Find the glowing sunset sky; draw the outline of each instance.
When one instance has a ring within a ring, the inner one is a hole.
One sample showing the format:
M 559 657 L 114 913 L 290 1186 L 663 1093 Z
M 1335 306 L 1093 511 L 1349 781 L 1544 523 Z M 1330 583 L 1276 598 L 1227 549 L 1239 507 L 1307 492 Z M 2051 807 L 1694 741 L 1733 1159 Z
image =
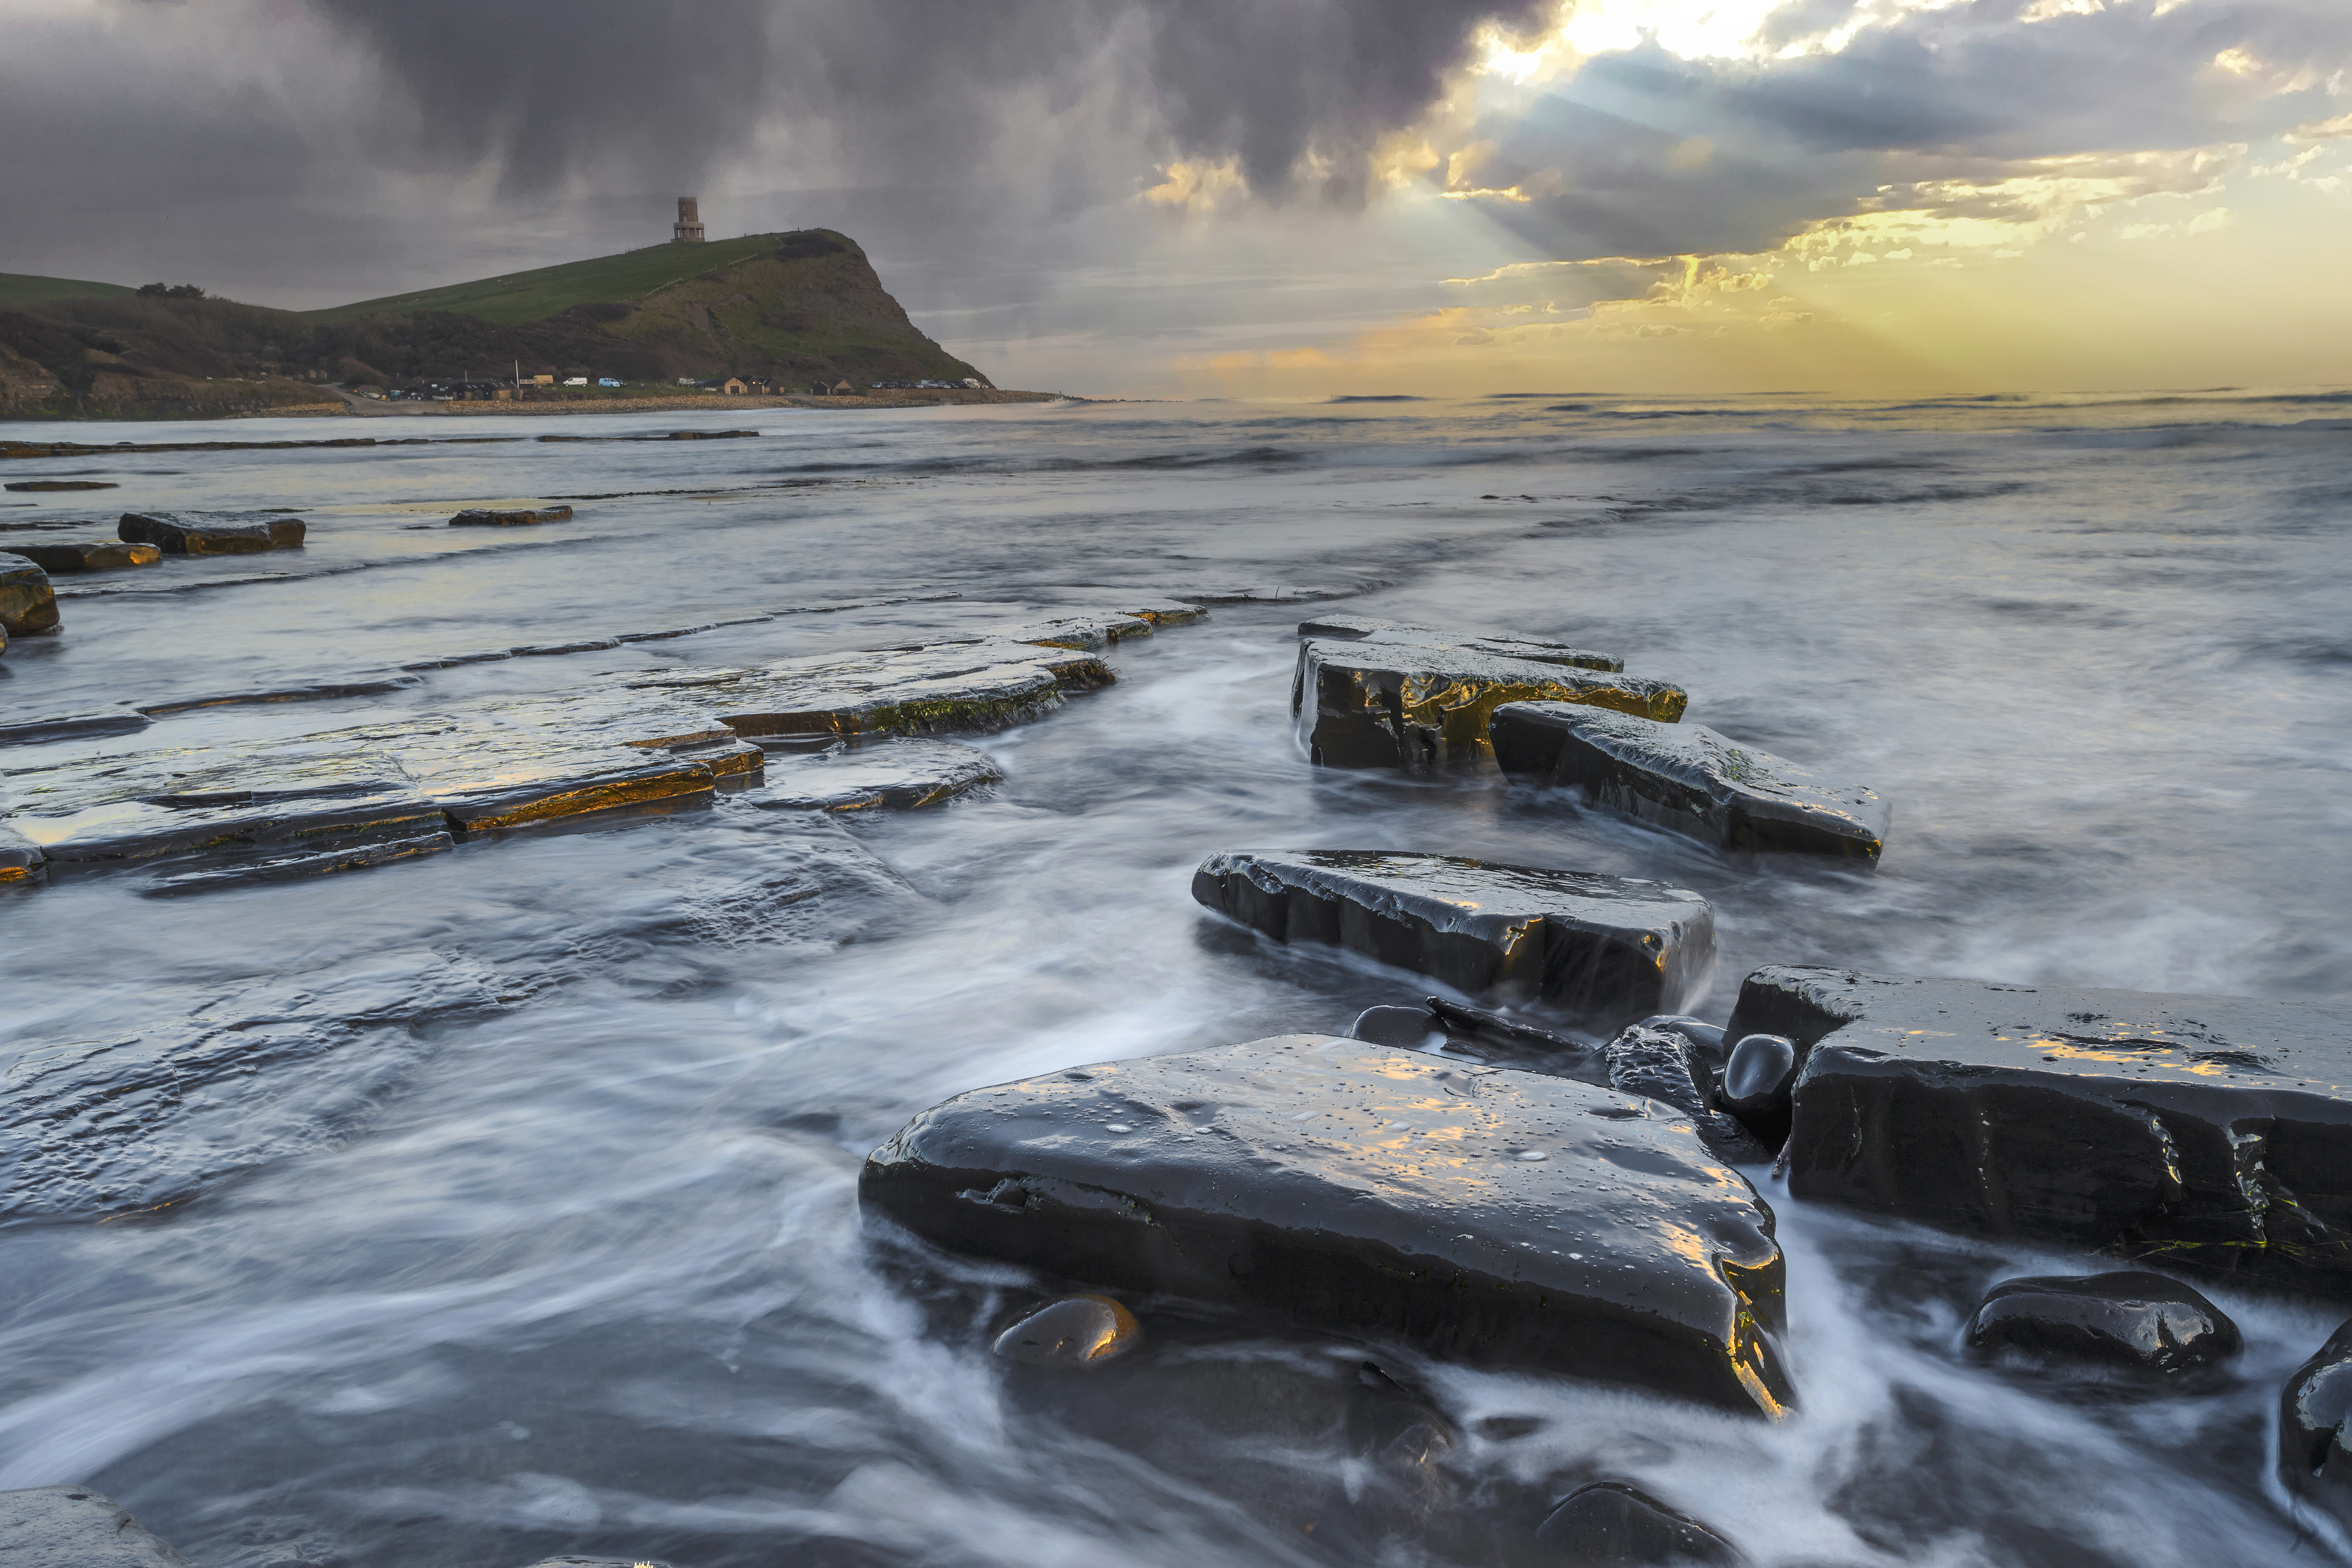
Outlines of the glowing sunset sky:
M 671 194 L 698 190 L 712 236 L 822 224 L 856 236 L 925 329 L 1007 384 L 1104 394 L 1917 391 L 2341 384 L 2352 372 L 2352 4 L 2346 0 L 1017 0 L 956 7 L 908 0 L 415 4 L 0 0 L 11 47 L 0 61 L 0 269 L 136 282 L 164 276 L 271 304 L 323 304 L 635 246 L 666 236 Z

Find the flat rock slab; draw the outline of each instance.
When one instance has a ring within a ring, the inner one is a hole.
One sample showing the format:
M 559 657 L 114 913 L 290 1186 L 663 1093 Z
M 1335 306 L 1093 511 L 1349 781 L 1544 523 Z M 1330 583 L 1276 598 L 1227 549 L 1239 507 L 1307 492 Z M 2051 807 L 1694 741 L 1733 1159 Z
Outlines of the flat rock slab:
M 148 514 L 125 512 L 118 523 L 118 537 L 124 542 L 153 545 L 168 555 L 213 555 L 251 553 L 303 545 L 307 526 L 301 519 L 251 512 L 162 512 Z
M 910 809 L 940 804 L 982 785 L 1001 782 L 1004 774 L 983 752 L 953 742 L 927 740 L 901 740 L 854 750 L 846 749 L 768 761 L 765 787 L 751 802 L 760 806 L 853 811 L 880 808 Z
M 1041 718 L 1061 706 L 1065 691 L 1110 684 L 1117 678 L 1100 659 L 1087 653 L 986 640 L 822 656 L 746 668 L 694 669 L 633 676 L 628 683 L 635 689 L 669 691 L 707 707 L 737 733 L 749 738 L 782 737 L 856 739 L 869 735 L 993 731 Z
M 35 744 L 68 738 L 92 737 L 131 732 L 148 728 L 151 719 L 126 704 L 70 712 L 25 715 L 0 720 L 0 745 Z
M 1330 945 L 1429 976 L 1472 996 L 1511 1002 L 1542 1001 L 1572 1015 L 1610 1021 L 1674 1011 L 1704 982 L 1715 953 L 1713 909 L 1696 893 L 1659 882 L 1423 854 L 1320 849 L 1276 852 L 1230 851 L 1209 856 L 1195 871 L 1192 890 L 1197 901 L 1277 941 Z
M 921 1114 L 866 1160 L 860 1201 L 934 1244 L 1116 1289 L 1161 1292 L 1265 1308 L 1328 1329 L 1396 1337 L 1440 1354 L 1621 1381 L 1742 1410 L 1780 1411 L 1792 1396 L 1770 1340 L 1781 1325 L 1782 1266 L 1770 1215 L 1742 1176 L 1711 1158 L 1688 1122 L 1643 1100 L 1575 1082 L 1328 1037 L 1288 1036 L 1213 1050 L 1094 1066 L 961 1095 Z
M 600 813 L 699 807 L 712 801 L 719 774 L 688 749 L 635 745 L 566 730 L 560 725 L 522 721 L 487 704 L 482 710 L 456 714 L 434 714 L 341 732 L 388 753 L 455 831 L 470 834 L 532 827 Z
M 533 509 L 467 509 L 460 510 L 448 520 L 447 526 L 523 526 L 569 520 L 574 515 L 569 505 Z
M 15 492 L 54 492 L 84 491 L 120 488 L 119 483 L 108 481 L 66 479 L 62 480 L 32 480 L 9 482 L 0 488 Z
M 163 558 L 160 547 L 151 544 L 105 540 L 14 544 L 12 552 L 33 562 L 49 574 L 75 574 L 112 570 L 155 564 Z
M 1493 710 L 1506 703 L 1549 700 L 1606 708 L 1667 722 L 1678 721 L 1687 702 L 1684 689 L 1665 682 L 1430 643 L 1384 641 L 1368 637 L 1349 641 L 1309 638 L 1300 645 L 1291 706 L 1301 737 L 1318 765 L 1355 768 L 1389 767 L 1416 772 L 1480 764 L 1493 759 L 1487 731 Z
M 62 1485 L 0 1492 L 0 1568 L 189 1568 L 188 1560 L 140 1525 L 129 1511 L 88 1486 Z
M 1538 701 L 1507 703 L 1495 710 L 1488 730 L 1493 753 L 1500 769 L 1516 782 L 1580 788 L 1594 804 L 1693 837 L 1730 851 L 1813 854 L 1877 863 L 1890 819 L 1886 803 L 1867 787 L 1730 740 L 1701 725 L 1672 724 L 1581 704 Z
M 1453 631 L 1342 613 L 1316 616 L 1299 623 L 1296 634 L 1302 638 L 1460 647 L 1479 653 L 1620 673 L 1624 666 L 1621 657 L 1547 639 Z
M 52 634 L 61 624 L 54 591 L 46 570 L 27 554 L 0 552 L 0 630 L 9 638 Z
M 2173 1268 L 2242 1276 L 2340 1297 L 2352 1296 L 2352 1019 L 2315 1006 L 2288 1002 L 1876 976 L 1822 968 L 1769 967 L 1746 980 L 1726 1035 L 1783 1034 L 1801 1049 L 1788 1157 L 1791 1192 L 1970 1232 L 2074 1243 Z
M 1151 635 L 1155 622 L 1146 617 L 1116 612 L 1058 616 L 1007 627 L 997 633 L 1005 641 L 1085 651 L 1098 651 L 1117 642 Z

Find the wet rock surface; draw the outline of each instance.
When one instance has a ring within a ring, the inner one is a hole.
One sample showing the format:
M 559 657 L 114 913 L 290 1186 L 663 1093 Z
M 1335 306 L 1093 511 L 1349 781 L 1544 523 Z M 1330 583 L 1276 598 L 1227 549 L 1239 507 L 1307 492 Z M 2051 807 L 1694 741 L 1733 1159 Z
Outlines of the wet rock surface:
M 1773 967 L 1746 979 L 1727 1033 L 1780 1033 L 1801 1050 L 1789 1151 L 1790 1191 L 1966 1231 L 2059 1241 L 2339 1296 L 2352 1291 L 2352 1020 L 2296 1003 L 1867 975 L 1835 969 Z
M 1655 1100 L 1688 1116 L 1711 1152 L 1727 1162 L 1759 1163 L 1769 1161 L 1772 1152 L 1740 1122 L 1712 1104 L 1712 1073 L 1685 1037 L 1675 1032 L 1634 1024 L 1621 1032 L 1602 1047 L 1601 1056 L 1611 1088 Z
M 5 823 L 0 823 L 0 885 L 20 884 L 37 880 L 44 874 L 45 858 L 38 846 Z
M 997 1336 L 992 1346 L 992 1354 L 1015 1363 L 1083 1369 L 1099 1365 L 1138 1348 L 1143 1332 L 1133 1314 L 1117 1300 L 1101 1295 L 1077 1295 L 1055 1300 L 1026 1312 Z
M 1777 1149 L 1787 1138 L 1798 1057 L 1794 1044 L 1783 1037 L 1754 1033 L 1736 1044 L 1722 1068 L 1717 1098 L 1723 1108 L 1766 1143 Z
M 523 526 L 570 520 L 574 513 L 568 504 L 533 509 L 468 509 L 460 510 L 448 520 L 447 526 Z
M 1151 635 L 1155 623 L 1151 618 L 1119 613 L 1056 616 L 1008 626 L 999 633 L 1006 641 L 1085 651 L 1097 651 L 1121 641 Z
M 851 740 L 868 735 L 994 731 L 1041 718 L 1061 706 L 1065 692 L 1110 684 L 1117 678 L 1093 655 L 990 639 L 793 659 L 751 668 L 707 668 L 648 674 L 629 682 L 634 689 L 667 691 L 710 708 L 737 733 L 748 737 L 830 737 Z
M 1458 857 L 1370 851 L 1228 851 L 1208 857 L 1193 875 L 1195 900 L 1279 942 L 1336 946 L 1392 966 L 1423 973 L 1473 997 L 1541 1003 L 1577 1016 L 1614 1020 L 1674 1008 L 1704 978 L 1714 953 L 1713 911 L 1699 895 L 1664 883 L 1545 868 L 1495 865 Z
M 1624 663 L 1620 657 L 1548 639 L 1443 629 L 1340 612 L 1314 616 L 1297 625 L 1298 637 L 1465 649 L 1477 653 L 1610 672 L 1622 672 Z
M 215 555 L 255 553 L 302 545 L 306 535 L 306 522 L 295 518 L 252 512 L 124 512 L 118 524 L 118 537 L 124 542 L 155 546 L 165 555 Z
M 858 748 L 839 747 L 813 754 L 777 756 L 767 761 L 766 787 L 751 799 L 757 805 L 848 812 L 878 808 L 910 809 L 940 804 L 982 785 L 1002 782 L 1003 773 L 983 752 L 952 742 L 924 740 L 897 740 Z
M 1369 636 L 1352 640 L 1308 639 L 1300 644 L 1291 708 L 1301 738 L 1318 765 L 1350 768 L 1387 767 L 1416 772 L 1478 765 L 1493 759 L 1488 723 L 1496 708 L 1515 702 L 1556 701 L 1623 711 L 1669 723 L 1681 718 L 1687 694 L 1667 682 L 1485 652 L 1467 647 Z
M 2341 1522 L 2352 1526 L 2352 1321 L 2347 1321 L 2289 1377 L 2281 1394 L 2277 1414 L 2278 1476 L 2291 1491 L 2327 1510 Z
M 155 564 L 162 559 L 162 549 L 152 544 L 102 540 L 59 542 L 13 542 L 12 552 L 31 561 L 50 574 L 75 574 L 108 571 Z
M 2146 1271 L 2125 1271 L 2082 1277 L 2029 1277 L 2003 1280 L 1990 1290 L 1969 1321 L 1966 1342 L 1978 1354 L 2008 1356 L 2052 1366 L 2081 1365 L 2177 1376 L 2210 1368 L 2236 1354 L 2243 1343 L 2237 1325 L 2201 1294 L 2177 1281 Z
M 141 1525 L 128 1510 L 87 1485 L 60 1485 L 0 1492 L 0 1568 L 189 1568 L 188 1560 Z
M 1291 1036 L 1204 1051 L 1094 1066 L 961 1095 L 920 1115 L 868 1158 L 860 1181 L 861 1205 L 941 1247 L 1014 1262 L 1073 1281 L 1267 1309 L 1328 1329 L 1393 1337 L 1439 1354 L 1622 1381 L 1747 1411 L 1781 1409 L 1791 1394 L 1770 1338 L 1780 1325 L 1780 1266 L 1770 1215 L 1740 1176 L 1711 1157 L 1685 1118 L 1657 1114 L 1650 1101 L 1574 1082 L 1318 1036 Z
M 1558 1568 L 1735 1568 L 1746 1560 L 1732 1545 L 1696 1521 L 1628 1484 L 1603 1481 L 1590 1484 L 1570 1494 L 1546 1519 L 1536 1533 L 1537 1543 L 1548 1553 L 1542 1561 Z
M 119 488 L 119 484 L 110 481 L 68 479 L 64 480 L 35 480 L 8 482 L 0 488 L 13 492 L 54 492 L 86 491 Z
M 1494 711 L 1489 732 L 1496 764 L 1516 782 L 1578 788 L 1593 803 L 1736 852 L 1803 853 L 1876 862 L 1883 848 L 1890 813 L 1874 791 L 1752 747 L 1742 746 L 1701 725 L 1670 724 L 1575 703 L 1539 701 L 1507 703 Z
M 0 632 L 9 638 L 47 635 L 57 632 L 61 621 L 47 570 L 23 553 L 0 552 Z

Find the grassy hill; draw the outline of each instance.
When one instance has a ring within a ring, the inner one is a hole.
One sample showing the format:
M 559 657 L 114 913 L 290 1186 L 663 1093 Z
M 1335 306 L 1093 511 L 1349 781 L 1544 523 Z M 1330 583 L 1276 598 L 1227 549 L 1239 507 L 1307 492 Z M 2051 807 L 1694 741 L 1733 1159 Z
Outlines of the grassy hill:
M 628 252 L 306 312 L 310 321 L 334 324 L 369 316 L 425 311 L 454 312 L 510 326 L 538 321 L 579 305 L 638 300 L 670 284 L 773 250 L 782 236 L 760 235 L 696 246 L 664 243 Z
M 0 272 L 0 309 L 18 309 L 65 299 L 135 296 L 135 289 L 124 286 L 93 281 Z

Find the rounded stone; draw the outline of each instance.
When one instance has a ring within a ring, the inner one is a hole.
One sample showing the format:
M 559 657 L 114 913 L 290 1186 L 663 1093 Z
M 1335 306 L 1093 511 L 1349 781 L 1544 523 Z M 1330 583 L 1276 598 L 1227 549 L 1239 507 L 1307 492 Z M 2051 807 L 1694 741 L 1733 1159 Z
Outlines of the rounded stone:
M 1098 1365 L 1134 1349 L 1142 1338 L 1139 1322 L 1124 1305 L 1107 1296 L 1085 1294 L 1058 1299 L 1026 1314 L 999 1334 L 992 1346 L 994 1355 L 1021 1364 L 1084 1367 Z
M 1535 1541 L 1547 1551 L 1541 1561 L 1555 1568 L 1664 1568 L 1669 1564 L 1702 1565 L 1706 1568 L 1735 1568 L 1744 1558 L 1734 1547 L 1702 1525 L 1628 1484 L 1603 1481 L 1581 1487 L 1556 1507 L 1538 1529 Z
M 1436 1017 L 1424 1006 L 1376 1005 L 1362 1011 L 1349 1026 L 1349 1037 L 1367 1043 L 1408 1047 L 1422 1047 L 1433 1036 L 1442 1037 L 1444 1032 Z
M 1968 1344 L 1979 1353 L 2019 1352 L 2039 1361 L 2084 1364 L 2174 1375 L 2212 1365 L 2235 1353 L 2243 1342 L 2236 1324 L 2198 1291 L 2163 1276 L 2138 1270 L 2083 1277 L 2027 1277 L 2002 1281 L 1988 1293 L 1969 1325 Z
M 1797 1065 L 1796 1049 L 1790 1039 L 1776 1035 L 1751 1034 L 1739 1040 L 1732 1048 L 1722 1073 L 1719 1100 L 1724 1109 L 1769 1145 L 1776 1147 L 1786 1140 L 1791 1119 L 1792 1092 Z
M 2352 1525 L 2352 1432 L 2346 1429 L 2352 1425 L 2352 1321 L 2347 1321 L 2287 1380 L 2280 1399 L 2278 1462 L 2281 1478 L 2290 1489 L 2321 1504 L 2338 1519 Z

